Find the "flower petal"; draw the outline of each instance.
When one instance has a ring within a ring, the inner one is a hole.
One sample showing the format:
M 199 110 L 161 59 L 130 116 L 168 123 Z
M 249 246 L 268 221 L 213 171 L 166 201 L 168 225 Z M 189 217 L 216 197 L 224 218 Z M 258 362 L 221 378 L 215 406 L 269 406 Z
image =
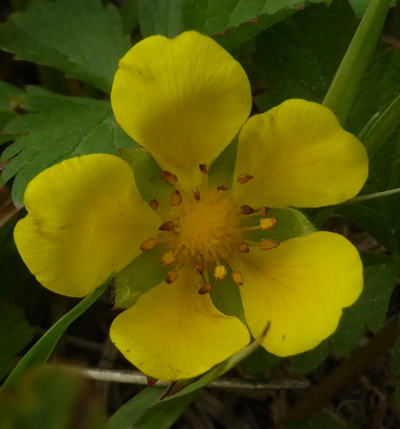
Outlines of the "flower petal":
M 363 283 L 362 266 L 358 252 L 348 240 L 338 234 L 327 232 L 316 232 L 304 237 L 296 238 L 285 241 L 276 249 L 265 251 L 253 248 L 250 253 L 234 261 L 235 270 L 243 272 L 244 284 L 240 287 L 247 323 L 254 337 L 259 337 L 269 320 L 272 324 L 262 344 L 268 351 L 279 356 L 288 356 L 312 349 L 335 331 L 342 313 L 342 309 L 352 304 L 360 295 Z
M 204 372 L 244 347 L 249 341 L 249 334 L 246 327 L 235 317 L 225 315 L 217 310 L 213 305 L 209 295 L 198 295 L 198 284 L 202 280 L 192 267 L 185 267 L 180 270 L 178 279 L 170 285 L 163 283 L 141 296 L 135 305 L 117 316 L 110 328 L 111 339 L 127 359 L 147 375 L 164 380 L 173 380 L 193 377 Z
M 245 185 L 235 184 L 235 198 L 243 203 L 258 206 L 266 205 L 274 207 L 316 207 L 340 203 L 355 196 L 365 183 L 368 173 L 368 161 L 365 148 L 358 139 L 341 128 L 334 114 L 326 107 L 317 103 L 292 98 L 265 113 L 251 117 L 240 132 L 235 177 L 241 174 L 248 174 L 255 177 Z
M 209 165 L 233 139 L 248 116 L 252 105 L 251 91 L 248 79 L 241 65 L 227 52 L 213 40 L 194 31 L 184 33 L 171 40 L 159 35 L 149 37 L 134 45 L 121 60 L 112 87 L 111 100 L 114 113 L 118 122 L 128 135 L 148 149 L 162 168 L 177 175 L 181 185 L 189 191 L 198 185 L 202 177 L 198 167 L 200 163 Z
M 24 201 L 29 214 L 17 223 L 14 234 L 16 245 L 25 263 L 41 284 L 52 291 L 69 296 L 81 297 L 90 293 L 114 271 L 119 271 L 140 253 L 140 244 L 153 232 L 160 221 L 151 209 L 142 201 L 135 184 L 132 170 L 127 163 L 115 156 L 103 154 L 93 154 L 66 160 L 43 171 L 30 182 L 25 193 Z

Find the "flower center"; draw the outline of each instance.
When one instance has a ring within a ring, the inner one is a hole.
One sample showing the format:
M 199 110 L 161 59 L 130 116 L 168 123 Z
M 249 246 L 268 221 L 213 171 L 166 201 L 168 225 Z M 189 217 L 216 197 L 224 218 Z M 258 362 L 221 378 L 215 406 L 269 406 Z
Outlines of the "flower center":
M 194 267 L 203 278 L 202 285 L 199 290 L 200 294 L 210 292 L 211 288 L 209 274 L 210 270 L 217 281 L 225 278 L 230 270 L 232 279 L 237 285 L 243 284 L 243 275 L 233 269 L 230 265 L 230 260 L 233 252 L 248 253 L 251 246 L 257 246 L 265 250 L 276 247 L 280 244 L 274 240 L 266 239 L 256 243 L 245 239 L 245 231 L 258 230 L 268 230 L 275 225 L 277 219 L 267 216 L 267 208 L 263 207 L 257 210 L 245 205 L 238 207 L 225 184 L 213 189 L 207 189 L 207 177 L 201 191 L 197 188 L 190 194 L 182 192 L 179 188 L 176 176 L 171 173 L 164 171 L 163 176 L 166 182 L 176 188 L 171 194 L 170 203 L 170 209 L 166 211 L 160 208 L 156 200 L 150 201 L 150 206 L 159 212 L 165 221 L 159 226 L 159 234 L 146 240 L 141 247 L 142 252 L 153 249 L 158 243 L 164 243 L 168 249 L 162 257 L 161 263 L 165 266 L 176 266 L 167 275 L 166 282 L 171 283 L 178 279 L 180 267 L 188 264 Z M 259 225 L 250 227 L 243 224 L 243 219 L 250 216 L 260 216 Z M 253 177 L 241 174 L 237 179 L 239 183 L 244 185 Z M 199 169 L 207 176 L 207 168 L 202 164 Z

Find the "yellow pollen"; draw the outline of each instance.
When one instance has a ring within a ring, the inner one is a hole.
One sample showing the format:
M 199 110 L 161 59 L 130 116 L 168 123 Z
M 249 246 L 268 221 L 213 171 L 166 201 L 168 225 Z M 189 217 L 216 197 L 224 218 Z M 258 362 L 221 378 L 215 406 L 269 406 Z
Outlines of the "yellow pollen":
M 165 266 L 171 265 L 175 263 L 176 261 L 176 257 L 173 251 L 171 250 L 170 250 L 164 254 L 163 255 L 161 261 L 162 265 Z
M 225 266 L 223 265 L 217 265 L 214 270 L 214 277 L 218 280 L 222 280 L 226 277 L 227 273 L 227 270 Z
M 174 222 L 178 225 L 179 231 L 176 237 L 176 246 L 183 246 L 188 250 L 190 255 L 197 256 L 196 261 L 211 262 L 217 262 L 217 258 L 224 258 L 227 252 L 224 248 L 229 248 L 237 244 L 242 241 L 242 230 L 239 216 L 236 207 L 230 194 L 221 193 L 214 189 L 205 193 L 200 200 L 186 198 L 183 202 L 177 209 L 177 215 L 178 219 Z
M 260 220 L 260 226 L 261 230 L 266 230 L 270 229 L 275 225 L 277 221 L 276 218 L 272 217 L 270 218 L 264 218 Z

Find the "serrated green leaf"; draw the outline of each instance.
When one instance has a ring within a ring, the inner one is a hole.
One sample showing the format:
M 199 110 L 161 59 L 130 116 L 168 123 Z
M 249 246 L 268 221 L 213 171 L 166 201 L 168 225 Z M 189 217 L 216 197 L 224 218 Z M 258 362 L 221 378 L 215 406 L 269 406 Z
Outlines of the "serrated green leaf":
M 56 322 L 36 343 L 19 361 L 18 363 L 3 383 L 2 388 L 8 388 L 15 385 L 28 368 L 45 364 L 53 351 L 59 340 L 68 327 L 96 301 L 104 292 L 109 284 L 109 278 L 104 283 L 88 296 L 82 300 L 73 308 Z
M 296 0 L 282 0 L 278 2 L 274 0 L 257 0 L 250 2 L 245 0 L 141 0 L 139 4 L 139 21 L 141 25 L 142 33 L 146 36 L 153 34 L 162 34 L 172 38 L 183 31 L 193 29 L 210 36 L 216 36 L 216 40 L 227 49 L 233 49 L 267 28 L 284 19 L 298 10 L 306 4 L 322 2 L 323 0 L 300 1 Z
M 23 195 L 26 187 L 30 180 L 44 169 L 64 159 L 74 156 L 91 153 L 116 153 L 119 148 L 130 147 L 134 145 L 133 141 L 124 133 L 114 120 L 109 102 L 85 98 L 62 96 L 37 87 L 29 87 L 24 102 L 27 114 L 19 116 L 8 124 L 5 131 L 12 134 L 21 135 L 2 154 L 1 161 L 7 163 L 1 177 L 2 185 L 16 175 L 11 195 L 16 206 L 23 206 Z
M 16 117 L 17 114 L 14 109 L 19 105 L 22 100 L 24 96 L 24 92 L 20 89 L 8 83 L 4 82 L 0 82 L 0 144 L 5 142 L 11 140 L 11 136 L 10 136 L 3 130 L 6 124 Z
M 353 11 L 346 0 L 336 0 L 329 4 L 311 5 L 301 12 L 268 30 L 262 33 L 257 39 L 257 50 L 253 57 L 258 75 L 263 79 L 268 90 L 257 98 L 256 103 L 261 111 L 267 110 L 279 104 L 289 98 L 301 98 L 321 103 L 356 28 L 356 21 Z
M 104 9 L 101 0 L 59 0 L 53 1 L 46 0 L 32 3 L 24 12 L 16 13 L 10 16 L 7 22 L 0 25 L 0 49 L 16 54 L 17 59 L 29 61 L 50 66 L 67 73 L 69 77 L 82 80 L 106 92 L 110 90 L 113 77 L 120 59 L 130 47 L 129 39 L 123 35 L 122 27 L 119 13 L 111 4 Z
M 180 398 L 170 400 L 164 403 L 159 400 L 165 388 L 155 386 L 154 388 L 144 390 L 138 394 L 119 409 L 109 420 L 105 429 L 131 429 L 133 426 L 136 429 L 168 429 L 177 420 L 193 399 L 195 394 L 188 395 Z

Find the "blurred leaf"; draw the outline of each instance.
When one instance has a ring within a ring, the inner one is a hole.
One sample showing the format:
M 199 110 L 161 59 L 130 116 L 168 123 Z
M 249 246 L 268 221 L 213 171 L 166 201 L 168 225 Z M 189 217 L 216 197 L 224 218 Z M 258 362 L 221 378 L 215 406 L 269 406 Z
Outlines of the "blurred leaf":
M 109 420 L 106 429 L 130 429 L 134 427 L 136 429 L 168 429 L 179 417 L 191 402 L 195 395 L 191 394 L 183 397 L 164 402 L 160 402 L 160 398 L 165 390 L 165 388 L 155 386 L 144 390 L 138 394 L 119 409 Z
M 216 40 L 227 49 L 231 49 L 243 43 L 265 29 L 281 21 L 301 8 L 305 5 L 322 2 L 324 0 L 310 0 L 306 1 L 292 0 L 256 0 L 251 2 L 244 0 L 140 0 L 139 7 L 139 21 L 141 25 L 143 35 L 148 36 L 152 34 L 162 34 L 169 37 L 173 37 L 185 30 L 193 29 L 210 36 L 217 36 Z
M 340 423 L 332 417 L 326 414 L 320 413 L 316 413 L 311 419 L 306 422 L 300 421 L 289 421 L 285 423 L 284 429 L 357 429 L 357 427 L 353 425 L 348 425 Z
M 313 350 L 295 356 L 291 358 L 294 370 L 302 374 L 310 372 L 320 365 L 331 352 L 337 356 L 342 356 L 348 353 L 359 345 L 361 339 L 364 337 L 366 329 L 376 332 L 383 327 L 387 314 L 392 293 L 396 283 L 397 267 L 395 261 L 390 257 L 382 255 L 366 255 L 364 258 L 364 287 L 360 297 L 351 307 L 344 309 L 343 314 L 336 332 L 319 346 Z
M 109 278 L 91 294 L 82 300 L 73 308 L 56 322 L 36 343 L 20 360 L 16 366 L 4 382 L 2 387 L 9 387 L 15 385 L 16 383 L 28 368 L 34 366 L 42 365 L 46 363 L 62 335 L 74 321 L 90 307 L 104 292 L 109 284 Z
M 342 125 L 346 123 L 347 119 L 352 108 L 363 76 L 370 62 L 382 31 L 390 5 L 391 0 L 372 0 L 365 13 L 354 35 L 338 68 L 331 84 L 324 99 L 323 103 L 333 111 Z
M 17 361 L 17 354 L 30 343 L 36 331 L 26 320 L 22 310 L 11 304 L 4 302 L 0 302 L 0 348 L 1 352 L 0 357 L 0 380 L 10 371 Z
M 25 375 L 13 390 L 4 390 L 0 392 L 0 428 L 5 429 L 77 429 L 104 429 L 104 414 L 95 399 L 95 395 L 86 388 L 81 380 L 67 372 L 46 368 L 37 368 Z
M 44 169 L 64 159 L 74 156 L 91 153 L 116 153 L 118 148 L 129 147 L 133 145 L 133 141 L 124 133 L 114 120 L 109 102 L 85 98 L 63 96 L 50 92 L 39 87 L 29 87 L 23 103 L 28 114 L 19 116 L 7 125 L 6 132 L 12 134 L 22 134 L 15 143 L 5 149 L 0 160 L 7 163 L 0 180 L 4 184 L 16 175 L 12 193 L 14 204 L 18 206 L 23 206 L 23 195 L 26 187 L 30 180 Z
M 53 67 L 67 73 L 69 77 L 82 80 L 106 92 L 110 90 L 113 76 L 117 68 L 118 61 L 130 47 L 129 39 L 123 35 L 120 17 L 117 10 L 111 5 L 104 9 L 100 0 L 59 0 L 53 1 L 44 0 L 37 2 L 33 2 L 24 12 L 16 13 L 10 16 L 7 22 L 0 25 L 0 49 L 16 54 L 16 59 L 30 61 Z
M 353 11 L 346 0 L 334 0 L 329 6 L 325 4 L 309 6 L 305 10 L 264 32 L 257 39 L 257 49 L 253 58 L 260 78 L 264 80 L 267 90 L 264 94 L 259 96 L 256 101 L 257 105 L 261 111 L 265 111 L 289 98 L 301 98 L 321 103 L 354 33 L 357 24 Z

